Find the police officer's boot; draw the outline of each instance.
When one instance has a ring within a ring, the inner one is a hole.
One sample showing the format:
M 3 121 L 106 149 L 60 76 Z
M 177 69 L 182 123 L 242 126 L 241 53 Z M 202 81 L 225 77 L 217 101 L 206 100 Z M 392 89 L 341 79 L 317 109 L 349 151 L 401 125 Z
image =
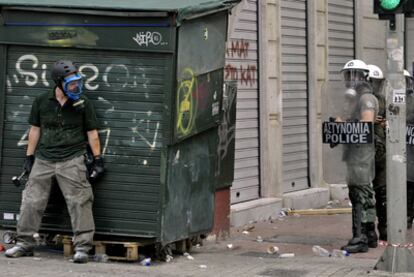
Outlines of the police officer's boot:
M 349 241 L 347 245 L 346 245 L 340 248 L 348 252 L 348 253 L 352 253 L 367 252 L 368 250 L 368 240 L 366 235 L 363 231 L 363 228 L 361 220 L 362 214 L 362 204 L 358 203 L 353 206 L 353 238 Z
M 407 228 L 410 229 L 412 228 L 414 216 L 413 204 L 414 200 L 414 183 L 412 182 L 407 182 Z
M 379 222 L 377 227 L 379 234 L 379 240 L 386 241 L 387 241 L 387 228 L 386 223 L 382 224 Z M 378 220 L 380 220 L 379 217 Z
M 352 238 L 348 241 L 348 245 L 353 244 L 354 237 L 356 237 L 356 231 L 357 233 L 355 222 L 356 222 L 355 219 L 356 213 L 355 215 L 355 210 L 356 209 L 352 208 Z
M 379 239 L 385 241 L 387 241 L 387 215 L 386 206 L 387 208 L 386 201 L 386 187 L 385 186 L 379 188 L 375 190 L 376 206 L 376 211 L 378 220 L 378 224 L 377 227 L 379 234 Z
M 373 223 L 363 223 L 363 232 L 366 234 L 369 248 L 377 248 L 378 244 L 378 238 L 377 234 L 375 230 L 375 223 L 371 222 Z

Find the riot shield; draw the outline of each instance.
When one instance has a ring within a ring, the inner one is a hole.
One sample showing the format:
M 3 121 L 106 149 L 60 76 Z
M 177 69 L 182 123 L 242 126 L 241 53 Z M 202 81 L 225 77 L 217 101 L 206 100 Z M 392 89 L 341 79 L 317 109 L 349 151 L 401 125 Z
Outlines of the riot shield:
M 407 138 L 406 144 L 407 160 L 407 181 L 414 182 L 414 93 L 410 91 L 407 91 L 406 100 L 406 126 L 407 134 L 406 138 Z
M 323 172 L 325 181 L 330 184 L 342 184 L 346 183 L 346 166 L 342 159 L 343 149 L 343 144 L 332 144 L 323 143 L 322 147 L 323 153 Z M 345 88 L 343 82 L 339 81 L 325 82 L 321 87 L 322 105 L 321 109 L 322 113 L 322 123 L 329 122 L 339 116 L 344 116 L 343 113 L 344 109 L 342 105 L 344 98 L 344 92 Z M 321 126 L 322 130 L 321 134 L 323 137 L 323 126 Z
M 342 180 L 332 180 L 329 178 L 331 174 L 326 174 L 328 182 L 340 182 L 345 180 L 349 183 L 359 184 L 360 183 L 370 183 L 374 177 L 375 153 L 373 129 L 375 117 L 378 111 L 378 101 L 372 93 L 372 87 L 367 81 L 361 81 L 356 85 L 349 86 L 344 82 L 334 82 L 328 83 L 324 90 L 326 102 L 324 106 L 324 121 L 322 127 L 322 139 L 324 145 L 325 164 L 329 164 L 328 168 L 323 168 L 337 175 L 341 176 Z M 366 116 L 372 113 L 368 121 Z

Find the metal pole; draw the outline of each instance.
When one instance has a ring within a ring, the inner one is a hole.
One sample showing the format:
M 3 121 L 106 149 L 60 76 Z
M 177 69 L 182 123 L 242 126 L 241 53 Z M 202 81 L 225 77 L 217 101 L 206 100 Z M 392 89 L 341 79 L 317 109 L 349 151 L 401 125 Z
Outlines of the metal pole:
M 374 268 L 391 272 L 414 272 L 414 257 L 407 247 L 403 247 L 406 243 L 407 213 L 406 168 L 406 118 L 405 95 L 406 94 L 405 81 L 403 74 L 404 66 L 404 15 L 399 14 L 395 16 L 395 23 L 391 19 L 386 42 L 387 46 L 388 74 L 388 79 L 386 107 L 387 125 L 386 160 L 387 166 L 386 170 L 387 178 L 387 228 L 388 244 L 383 254 Z

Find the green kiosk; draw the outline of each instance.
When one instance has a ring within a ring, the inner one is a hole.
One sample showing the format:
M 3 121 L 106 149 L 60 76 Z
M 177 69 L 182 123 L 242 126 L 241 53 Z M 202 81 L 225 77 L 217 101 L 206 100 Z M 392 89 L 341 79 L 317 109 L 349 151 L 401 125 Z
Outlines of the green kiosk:
M 40 93 L 52 89 L 53 83 L 50 77 L 50 67 L 58 59 L 71 59 L 77 64 L 84 79 L 85 94 L 93 101 L 101 125 L 100 134 L 106 170 L 105 176 L 94 186 L 94 215 L 96 227 L 96 239 L 166 244 L 187 240 L 196 235 L 209 232 L 213 226 L 215 190 L 219 187 L 232 185 L 234 168 L 235 113 L 236 91 L 234 84 L 224 84 L 223 75 L 228 13 L 240 0 L 158 0 L 126 1 L 93 0 L 89 1 L 73 0 L 68 2 L 56 0 L 0 0 L 0 229 L 14 230 L 18 219 L 22 188 L 13 185 L 11 178 L 21 173 L 29 126 L 27 121 L 33 99 Z M 71 224 L 59 187 L 54 186 L 42 223 L 40 232 L 54 234 L 71 234 Z

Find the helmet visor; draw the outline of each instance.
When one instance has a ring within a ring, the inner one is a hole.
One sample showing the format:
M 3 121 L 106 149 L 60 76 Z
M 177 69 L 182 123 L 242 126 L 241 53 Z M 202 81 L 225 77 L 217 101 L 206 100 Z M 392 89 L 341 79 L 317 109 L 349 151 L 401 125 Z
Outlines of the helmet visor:
M 343 79 L 346 87 L 349 88 L 354 88 L 359 84 L 366 81 L 366 74 L 364 71 L 355 69 L 348 69 L 343 71 Z
M 414 89 L 414 86 L 413 79 L 409 77 L 405 77 L 406 85 L 406 90 L 408 93 L 412 93 Z
M 63 88 L 66 95 L 73 100 L 78 100 L 83 92 L 83 81 L 81 76 L 78 72 L 65 78 L 64 80 L 64 84 Z
M 373 91 L 373 94 L 377 96 L 379 95 L 383 95 L 384 93 L 383 89 L 384 85 L 384 79 L 371 79 L 371 83 Z

